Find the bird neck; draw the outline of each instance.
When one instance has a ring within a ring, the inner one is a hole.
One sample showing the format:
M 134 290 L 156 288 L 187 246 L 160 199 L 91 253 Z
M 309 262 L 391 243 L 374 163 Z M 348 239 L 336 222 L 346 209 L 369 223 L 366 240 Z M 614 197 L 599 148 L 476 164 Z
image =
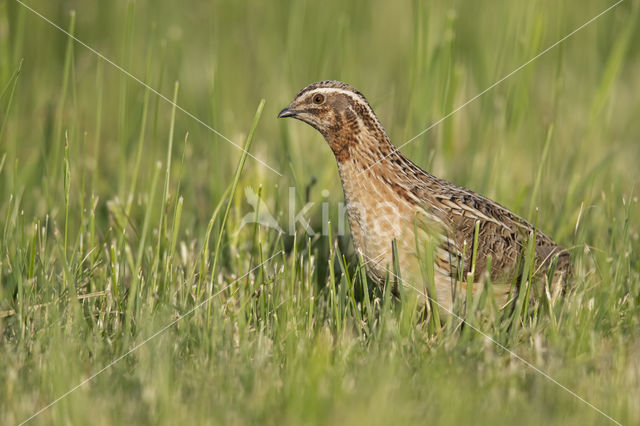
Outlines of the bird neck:
M 400 150 L 392 144 L 384 129 L 377 119 L 361 119 L 345 120 L 339 128 L 324 135 L 336 158 L 339 172 L 345 193 L 349 192 L 348 188 L 354 187 L 362 189 L 366 187 L 365 182 L 374 183 L 391 188 L 403 198 L 408 199 L 412 198 L 411 192 L 417 181 L 428 186 L 438 179 L 422 169 L 402 154 Z M 354 193 L 350 198 L 358 198 Z
M 394 153 L 402 155 L 392 144 L 385 130 L 375 116 L 367 115 L 357 115 L 348 109 L 337 121 L 336 125 L 328 131 L 324 135 L 339 164 L 346 162 L 354 162 L 364 169 L 390 160 Z
M 382 126 L 376 120 L 368 125 L 351 126 L 347 125 L 337 131 L 324 135 L 335 156 L 340 169 L 348 168 L 358 170 L 360 177 L 364 178 L 366 174 L 373 174 L 379 177 L 388 176 L 387 180 L 394 180 L 411 175 L 423 175 L 430 177 L 430 175 L 420 168 L 406 157 L 393 145 Z

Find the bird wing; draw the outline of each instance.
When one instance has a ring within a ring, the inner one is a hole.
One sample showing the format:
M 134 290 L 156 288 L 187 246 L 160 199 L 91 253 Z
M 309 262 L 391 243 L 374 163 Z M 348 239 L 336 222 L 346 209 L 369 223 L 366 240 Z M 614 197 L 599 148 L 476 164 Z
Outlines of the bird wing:
M 491 257 L 491 275 L 494 279 L 507 277 L 511 278 L 527 240 L 533 233 L 534 227 L 525 220 L 496 203 L 475 193 L 449 184 L 444 190 L 438 191 L 429 188 L 422 191 L 421 198 L 425 201 L 424 208 L 441 218 L 447 237 L 447 245 L 452 257 L 458 260 L 458 266 L 452 265 L 452 273 L 457 272 L 461 267 L 465 275 L 471 271 L 474 238 L 476 226 L 478 223 L 478 244 L 476 248 L 475 276 L 473 281 L 479 281 L 486 268 L 489 257 Z M 548 237 L 540 234 L 540 246 L 555 245 Z

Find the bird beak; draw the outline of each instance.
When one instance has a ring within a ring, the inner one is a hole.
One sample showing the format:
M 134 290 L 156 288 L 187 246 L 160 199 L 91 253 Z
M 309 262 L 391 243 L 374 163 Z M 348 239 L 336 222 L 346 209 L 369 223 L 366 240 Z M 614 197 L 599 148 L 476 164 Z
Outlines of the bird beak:
M 289 109 L 288 107 L 286 108 L 285 108 L 281 111 L 280 112 L 277 117 L 280 118 L 294 117 L 302 111 L 300 111 Z

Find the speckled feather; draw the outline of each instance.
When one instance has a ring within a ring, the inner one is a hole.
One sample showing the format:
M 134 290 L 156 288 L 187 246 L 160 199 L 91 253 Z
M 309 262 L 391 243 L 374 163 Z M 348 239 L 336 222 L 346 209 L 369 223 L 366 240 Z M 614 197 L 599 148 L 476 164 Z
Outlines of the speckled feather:
M 534 226 L 499 204 L 476 193 L 429 174 L 404 156 L 390 141 L 384 129 L 364 96 L 348 84 L 331 80 L 314 83 L 301 90 L 288 107 L 280 113 L 279 117 L 293 117 L 311 125 L 325 137 L 336 158 L 344 192 L 349 222 L 355 248 L 366 258 L 368 274 L 378 282 L 383 281 L 392 265 L 392 240 L 397 240 L 400 271 L 405 280 L 426 290 L 420 266 L 421 258 L 420 249 L 430 237 L 436 246 L 434 262 L 436 296 L 441 304 L 450 309 L 454 301 L 456 281 L 462 266 L 465 278 L 471 270 L 471 258 L 476 222 L 479 226 L 474 282 L 479 282 L 487 271 L 495 283 L 495 293 L 505 301 L 513 275 L 518 273 L 517 269 L 525 242 L 534 235 Z M 551 265 L 552 259 L 557 258 L 555 274 L 551 285 L 553 294 L 558 294 L 569 270 L 569 254 L 538 229 L 535 233 L 535 263 L 540 276 Z M 491 260 L 491 272 L 486 270 L 489 256 Z

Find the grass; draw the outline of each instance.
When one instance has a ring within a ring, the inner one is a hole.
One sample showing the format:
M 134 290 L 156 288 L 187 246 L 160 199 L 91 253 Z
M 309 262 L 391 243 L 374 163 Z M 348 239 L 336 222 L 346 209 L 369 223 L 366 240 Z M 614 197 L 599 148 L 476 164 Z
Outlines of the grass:
M 331 77 L 350 82 L 366 94 L 397 145 L 404 142 L 612 4 L 604 1 L 518 2 L 283 2 L 203 2 L 180 7 L 169 1 L 104 2 L 30 1 L 29 5 L 281 173 L 274 173 L 12 0 L 0 3 L 0 342 L 0 412 L 5 425 L 22 422 L 106 366 L 115 363 L 31 420 L 35 424 L 199 423 L 216 424 L 607 424 L 607 417 L 523 363 L 514 353 L 622 424 L 640 423 L 640 259 L 638 191 L 640 60 L 639 3 L 628 0 L 404 148 L 410 157 L 435 174 L 491 197 L 533 221 L 573 252 L 572 291 L 557 305 L 523 303 L 518 318 L 501 318 L 486 297 L 472 302 L 465 325 L 450 317 L 444 322 L 418 320 L 422 304 L 416 292 L 404 287 L 400 300 L 369 283 L 347 237 L 338 235 L 338 203 L 343 199 L 334 160 L 322 137 L 307 126 L 274 118 L 304 84 Z M 317 232 L 323 227 L 322 201 L 329 201 L 330 235 L 307 235 L 299 224 L 293 236 L 252 224 L 236 232 L 250 208 L 243 194 L 251 186 L 286 229 L 289 187 L 293 187 L 298 209 L 311 200 L 310 224 Z

